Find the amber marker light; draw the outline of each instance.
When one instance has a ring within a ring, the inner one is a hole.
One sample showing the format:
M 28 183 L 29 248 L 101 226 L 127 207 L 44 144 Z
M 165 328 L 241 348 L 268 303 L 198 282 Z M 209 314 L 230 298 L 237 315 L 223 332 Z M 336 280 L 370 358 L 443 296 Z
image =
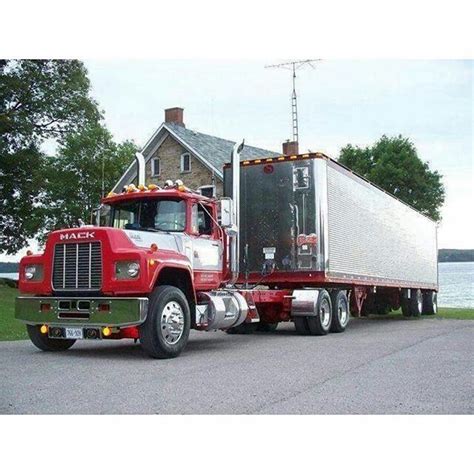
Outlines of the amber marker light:
M 112 330 L 108 327 L 104 327 L 102 330 L 102 334 L 106 337 L 110 336 L 112 334 Z
M 141 184 L 138 186 L 138 190 L 141 191 L 145 191 L 147 189 L 145 185 Z
M 158 186 L 155 184 L 149 184 L 148 186 L 148 190 L 153 191 L 158 189 Z
M 117 195 L 115 194 L 117 193 L 111 192 L 110 192 L 107 194 L 107 198 L 109 198 Z
M 47 334 L 48 332 L 48 326 L 46 325 L 42 325 L 40 328 L 41 335 L 42 334 Z
M 155 260 L 151 259 L 150 261 L 149 259 L 149 264 L 150 266 L 154 266 L 155 264 Z

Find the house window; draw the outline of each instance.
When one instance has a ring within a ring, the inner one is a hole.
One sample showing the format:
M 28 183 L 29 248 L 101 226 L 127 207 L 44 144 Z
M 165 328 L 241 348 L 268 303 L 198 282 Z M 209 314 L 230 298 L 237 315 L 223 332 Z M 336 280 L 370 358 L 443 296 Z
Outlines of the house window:
M 191 172 L 191 156 L 189 153 L 185 153 L 181 155 L 181 173 L 187 173 Z
M 160 159 L 158 158 L 153 158 L 151 163 L 152 169 L 152 176 L 155 177 L 160 176 L 161 172 L 161 168 Z

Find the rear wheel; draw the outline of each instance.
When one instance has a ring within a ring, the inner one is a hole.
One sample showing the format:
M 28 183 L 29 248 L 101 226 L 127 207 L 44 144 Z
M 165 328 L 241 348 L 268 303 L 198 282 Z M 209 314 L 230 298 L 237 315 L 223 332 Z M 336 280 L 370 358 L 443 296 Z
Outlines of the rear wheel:
M 177 357 L 185 347 L 189 336 L 191 321 L 189 304 L 184 294 L 180 289 L 173 286 L 166 285 L 155 288 L 150 298 L 148 314 L 146 320 L 139 328 L 141 345 L 147 354 L 152 357 L 161 359 Z
M 307 318 L 305 317 L 294 317 L 293 321 L 295 326 L 296 332 L 301 335 L 311 335 L 310 330 L 308 324 Z
M 338 333 L 343 332 L 346 328 L 349 321 L 350 315 L 349 305 L 346 293 L 343 291 L 338 291 L 331 294 L 332 312 L 332 319 L 330 329 L 331 332 Z
M 55 352 L 64 351 L 70 348 L 76 341 L 75 339 L 52 339 L 48 337 L 48 334 L 41 334 L 39 326 L 35 326 L 27 325 L 27 331 L 31 341 L 35 346 L 43 351 L 50 351 Z
M 427 291 L 423 293 L 423 314 L 429 315 L 433 315 L 437 314 L 438 305 L 437 302 L 437 292 L 433 291 Z
M 326 335 L 329 331 L 331 326 L 332 318 L 332 310 L 331 299 L 328 292 L 326 290 L 322 290 L 319 295 L 318 301 L 316 307 L 316 315 L 307 318 L 307 320 L 310 332 L 313 335 Z
M 420 289 L 415 289 L 417 290 L 412 289 L 411 291 L 410 304 L 410 308 L 411 316 L 416 317 L 417 317 L 421 316 L 423 307 L 423 300 L 422 293 Z

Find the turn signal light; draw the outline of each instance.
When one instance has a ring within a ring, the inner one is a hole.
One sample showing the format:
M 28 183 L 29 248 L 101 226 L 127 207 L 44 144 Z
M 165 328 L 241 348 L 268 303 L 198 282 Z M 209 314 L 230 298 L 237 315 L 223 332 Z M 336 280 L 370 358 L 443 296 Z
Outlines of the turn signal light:
M 40 328 L 41 335 L 42 334 L 47 334 L 48 332 L 48 326 L 46 325 L 42 325 Z
M 102 334 L 107 337 L 111 335 L 112 332 L 110 328 L 108 327 L 104 327 L 102 330 Z

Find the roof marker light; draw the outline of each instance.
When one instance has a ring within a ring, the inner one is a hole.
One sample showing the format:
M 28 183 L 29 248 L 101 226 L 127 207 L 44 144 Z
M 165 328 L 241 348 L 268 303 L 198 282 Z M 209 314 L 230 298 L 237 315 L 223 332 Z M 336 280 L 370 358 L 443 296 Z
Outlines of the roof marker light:
M 144 184 L 140 184 L 138 187 L 138 190 L 141 191 L 145 191 L 147 189 L 145 185 Z
M 111 191 L 111 193 L 110 191 L 107 195 L 107 198 L 109 198 L 117 195 L 115 194 L 117 193 L 115 193 Z
M 277 158 L 278 161 L 282 161 L 285 160 L 285 156 L 281 156 Z
M 159 190 L 159 186 L 155 184 L 149 184 L 148 186 L 148 190 L 153 191 L 157 190 L 158 188 Z

